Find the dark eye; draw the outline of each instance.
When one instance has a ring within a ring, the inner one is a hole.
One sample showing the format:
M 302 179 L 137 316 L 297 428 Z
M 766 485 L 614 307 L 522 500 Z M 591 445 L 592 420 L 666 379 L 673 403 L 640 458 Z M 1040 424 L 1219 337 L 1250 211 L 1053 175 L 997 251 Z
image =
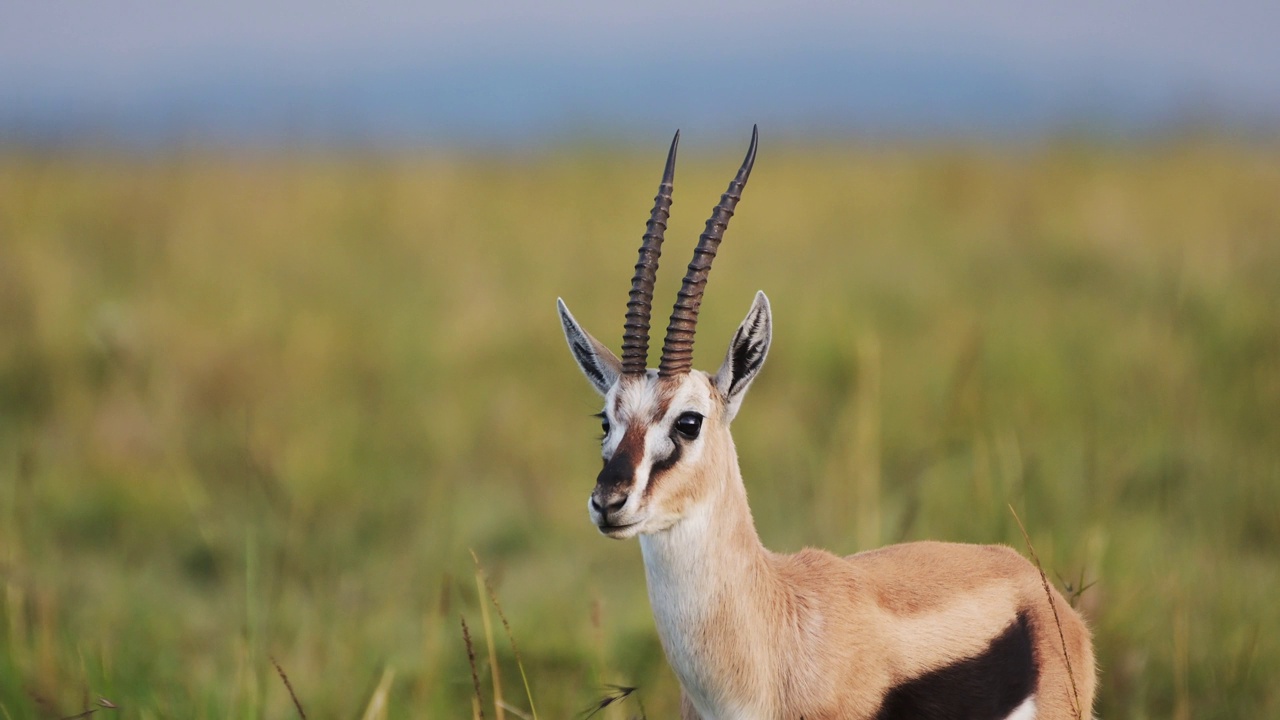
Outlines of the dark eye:
M 693 412 L 685 412 L 675 421 L 675 430 L 682 436 L 688 439 L 694 439 L 698 437 L 702 424 L 703 418 L 700 414 Z
M 601 418 L 601 424 L 602 432 L 607 436 L 610 430 L 610 424 L 608 418 Z

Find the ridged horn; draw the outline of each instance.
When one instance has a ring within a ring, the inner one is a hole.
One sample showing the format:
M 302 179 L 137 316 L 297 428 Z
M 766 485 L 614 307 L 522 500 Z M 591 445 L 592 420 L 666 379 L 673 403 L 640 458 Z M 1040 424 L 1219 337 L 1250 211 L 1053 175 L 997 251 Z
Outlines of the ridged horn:
M 652 302 L 657 270 L 672 200 L 673 182 L 678 143 L 680 134 L 677 129 L 670 147 L 664 172 L 640 248 L 627 307 L 622 347 L 622 365 L 624 374 L 641 375 L 646 373 Z
M 700 238 L 677 298 L 665 337 L 659 369 L 659 376 L 668 377 L 686 373 L 691 369 L 694 337 L 700 306 L 711 267 L 724 234 L 749 177 L 755 159 L 758 141 L 758 128 L 753 126 L 751 142 L 741 167 L 712 213 Z

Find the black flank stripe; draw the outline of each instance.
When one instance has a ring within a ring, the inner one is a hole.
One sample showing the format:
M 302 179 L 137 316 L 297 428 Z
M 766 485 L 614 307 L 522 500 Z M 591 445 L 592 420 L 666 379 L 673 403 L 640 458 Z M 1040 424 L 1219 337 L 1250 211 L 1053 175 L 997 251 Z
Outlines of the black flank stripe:
M 1039 671 L 1032 644 L 1032 630 L 1026 613 L 1019 613 L 1016 620 L 981 653 L 894 686 L 887 694 L 876 716 L 875 720 L 999 720 L 1005 718 L 1035 691 Z

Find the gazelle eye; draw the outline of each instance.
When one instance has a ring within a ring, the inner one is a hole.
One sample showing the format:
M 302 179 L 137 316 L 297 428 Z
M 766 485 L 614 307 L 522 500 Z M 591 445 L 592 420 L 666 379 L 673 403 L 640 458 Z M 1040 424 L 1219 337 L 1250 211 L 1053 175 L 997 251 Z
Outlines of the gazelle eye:
M 694 412 L 685 412 L 675 421 L 675 430 L 682 436 L 688 439 L 694 439 L 698 437 L 704 417 L 699 414 Z

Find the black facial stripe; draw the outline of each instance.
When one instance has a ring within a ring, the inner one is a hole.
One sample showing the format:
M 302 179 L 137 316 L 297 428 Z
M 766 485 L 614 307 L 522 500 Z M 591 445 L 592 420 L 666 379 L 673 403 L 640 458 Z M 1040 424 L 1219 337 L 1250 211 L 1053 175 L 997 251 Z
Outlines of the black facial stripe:
M 1019 613 L 1016 620 L 989 644 L 982 653 L 912 679 L 895 686 L 888 692 L 876 716 L 875 720 L 998 720 L 1006 717 L 1035 691 L 1039 672 L 1034 653 L 1032 629 L 1026 613 Z
M 675 465 L 680 459 L 682 452 L 682 447 L 680 443 L 675 443 L 674 448 L 671 453 L 664 458 L 654 463 L 651 469 L 650 475 L 652 476 L 663 473 Z
M 679 462 L 682 452 L 682 446 L 680 442 L 675 442 L 673 451 L 662 459 L 654 462 L 650 470 L 649 479 L 644 492 L 646 497 L 650 496 L 660 476 Z

